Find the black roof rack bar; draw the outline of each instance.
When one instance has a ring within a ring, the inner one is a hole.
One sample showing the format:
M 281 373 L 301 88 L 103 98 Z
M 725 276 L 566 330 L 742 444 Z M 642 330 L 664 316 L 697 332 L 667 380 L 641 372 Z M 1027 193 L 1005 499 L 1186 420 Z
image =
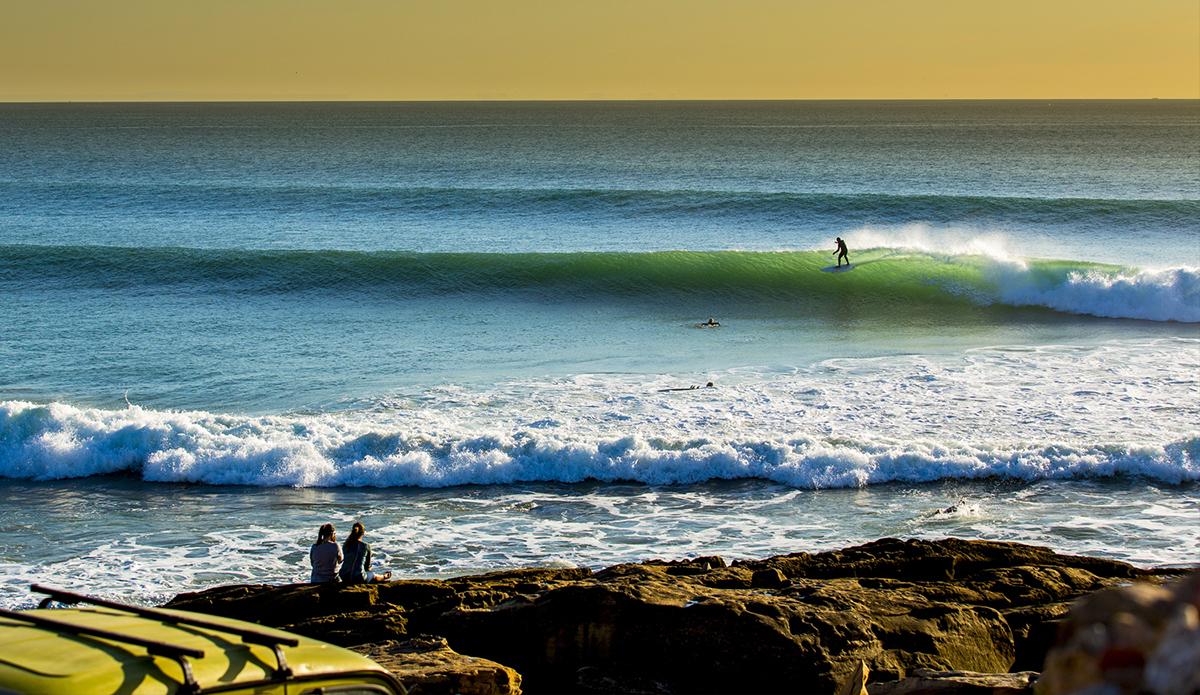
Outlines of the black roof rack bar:
M 151 654 L 174 659 L 180 664 L 184 677 L 184 693 L 194 693 L 200 690 L 187 657 L 196 658 L 204 658 L 205 651 L 127 635 L 111 631 L 72 624 L 43 617 L 0 609 L 0 617 L 6 618 L 47 628 L 63 633 L 93 637 L 121 643 L 131 644 L 145 648 Z
M 291 637 L 271 635 L 264 632 L 225 625 L 188 616 L 182 616 L 161 610 L 128 605 L 35 584 L 30 586 L 33 592 L 47 594 L 50 599 L 71 605 L 83 603 L 114 609 L 173 624 L 187 625 L 237 635 L 246 643 L 258 644 L 272 648 L 278 661 L 277 677 L 284 680 L 292 677 L 293 673 L 280 646 L 296 647 L 299 643 L 298 639 Z
M 291 647 L 298 646 L 299 642 L 295 637 L 273 635 L 260 631 L 226 625 L 187 616 L 182 616 L 162 610 L 129 605 L 35 584 L 30 587 L 32 591 L 49 595 L 53 600 L 69 604 L 83 603 L 115 609 L 171 623 L 192 625 L 239 636 L 246 642 L 268 646 L 276 643 Z

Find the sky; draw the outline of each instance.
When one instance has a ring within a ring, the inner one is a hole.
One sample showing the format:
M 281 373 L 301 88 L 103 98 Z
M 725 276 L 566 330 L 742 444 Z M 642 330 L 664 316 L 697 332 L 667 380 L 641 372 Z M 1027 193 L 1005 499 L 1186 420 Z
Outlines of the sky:
M 1200 98 L 1200 0 L 0 0 L 0 101 L 421 100 L 754 99 L 945 99 Z

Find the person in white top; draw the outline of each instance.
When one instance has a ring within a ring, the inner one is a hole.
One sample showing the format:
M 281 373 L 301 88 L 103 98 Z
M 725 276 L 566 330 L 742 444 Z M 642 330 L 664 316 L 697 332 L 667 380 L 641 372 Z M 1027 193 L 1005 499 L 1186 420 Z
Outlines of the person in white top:
M 340 546 L 337 542 L 336 532 L 332 524 L 327 523 L 320 527 L 317 540 L 310 550 L 310 559 L 312 567 L 311 583 L 320 583 L 337 581 L 339 567 L 343 561 L 343 554 Z

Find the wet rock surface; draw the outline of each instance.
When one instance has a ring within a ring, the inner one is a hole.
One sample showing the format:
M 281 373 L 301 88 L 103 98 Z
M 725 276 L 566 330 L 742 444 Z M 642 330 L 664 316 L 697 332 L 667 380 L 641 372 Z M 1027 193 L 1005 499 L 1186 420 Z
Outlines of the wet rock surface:
M 842 551 L 789 555 L 728 565 L 719 557 L 619 565 L 594 573 L 587 569 L 525 569 L 443 580 L 414 580 L 365 585 L 226 586 L 176 597 L 167 607 L 236 617 L 348 646 L 403 640 L 414 634 L 438 635 L 457 653 L 491 660 L 519 672 L 525 692 L 637 692 L 656 693 L 833 692 L 862 660 L 870 669 L 872 683 L 900 680 L 921 671 L 992 673 L 1038 671 L 1072 600 L 1116 584 L 1153 579 L 1154 574 L 1117 561 L 1059 555 L 1045 548 L 1008 543 L 956 540 L 926 541 L 886 539 Z

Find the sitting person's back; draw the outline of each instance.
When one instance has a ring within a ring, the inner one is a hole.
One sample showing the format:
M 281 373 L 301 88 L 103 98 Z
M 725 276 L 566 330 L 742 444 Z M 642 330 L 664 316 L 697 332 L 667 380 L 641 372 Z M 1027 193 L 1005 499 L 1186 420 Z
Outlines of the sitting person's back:
M 343 562 L 343 555 L 341 547 L 336 543 L 336 532 L 331 524 L 325 524 L 320 528 L 317 541 L 310 549 L 310 561 L 312 566 L 311 583 L 320 583 L 337 581 L 339 565 Z
M 360 522 L 356 522 L 352 528 L 351 533 L 343 545 L 342 550 L 345 558 L 338 576 L 344 581 L 350 583 L 367 583 L 389 579 L 392 572 L 387 572 L 377 577 L 371 570 L 371 549 L 369 544 L 361 540 L 366 528 Z

